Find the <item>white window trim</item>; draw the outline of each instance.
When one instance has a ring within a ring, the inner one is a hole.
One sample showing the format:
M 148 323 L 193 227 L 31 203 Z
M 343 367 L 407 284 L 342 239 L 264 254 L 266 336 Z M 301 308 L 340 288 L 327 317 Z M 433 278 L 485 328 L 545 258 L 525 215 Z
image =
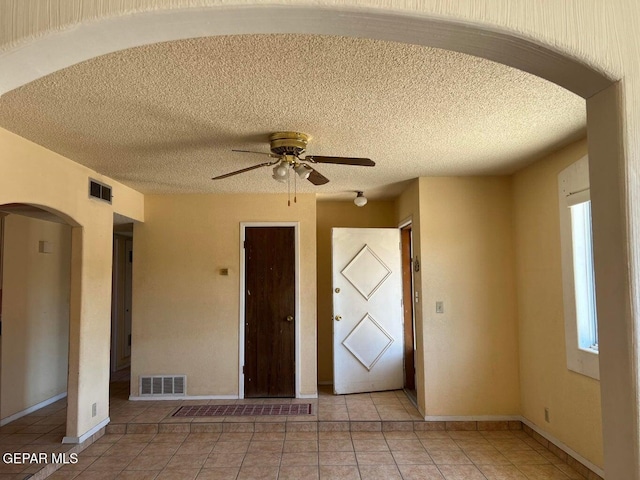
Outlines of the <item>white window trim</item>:
M 576 310 L 573 258 L 572 230 L 570 206 L 585 201 L 589 199 L 589 187 L 588 158 L 586 156 L 565 169 L 558 175 L 561 248 L 563 292 L 566 353 L 568 369 L 595 379 L 599 380 L 599 358 L 598 351 L 593 349 L 583 349 L 579 347 L 578 328 Z

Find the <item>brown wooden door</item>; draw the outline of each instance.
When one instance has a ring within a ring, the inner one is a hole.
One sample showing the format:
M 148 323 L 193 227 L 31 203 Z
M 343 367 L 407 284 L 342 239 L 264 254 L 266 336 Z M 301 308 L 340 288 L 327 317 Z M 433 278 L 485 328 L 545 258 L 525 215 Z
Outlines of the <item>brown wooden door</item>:
M 244 386 L 245 397 L 295 397 L 295 239 L 293 227 L 246 227 L 245 232 L 245 358 Z

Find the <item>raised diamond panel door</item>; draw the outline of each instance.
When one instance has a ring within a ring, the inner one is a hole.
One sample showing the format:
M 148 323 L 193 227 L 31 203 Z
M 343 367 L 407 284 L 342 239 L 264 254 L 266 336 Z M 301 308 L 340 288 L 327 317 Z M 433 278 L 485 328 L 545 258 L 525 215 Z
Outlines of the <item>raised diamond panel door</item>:
M 368 313 L 345 339 L 342 343 L 362 364 L 370 372 L 374 366 L 392 344 L 394 340 L 379 323 L 374 320 Z
M 353 228 L 334 228 L 332 233 L 333 331 L 334 389 L 335 394 L 357 393 L 397 389 L 403 388 L 403 325 L 400 233 L 398 229 L 376 228 L 367 229 Z

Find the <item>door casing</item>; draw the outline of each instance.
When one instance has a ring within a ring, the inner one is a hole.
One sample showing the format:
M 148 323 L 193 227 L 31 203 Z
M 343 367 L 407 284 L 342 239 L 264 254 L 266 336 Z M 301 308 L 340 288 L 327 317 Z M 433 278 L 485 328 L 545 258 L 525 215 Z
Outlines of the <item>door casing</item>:
M 243 369 L 245 357 L 245 313 L 246 309 L 245 300 L 246 281 L 245 274 L 245 254 L 244 250 L 245 232 L 246 228 L 251 227 L 294 227 L 294 233 L 295 299 L 295 312 L 294 316 L 295 332 L 295 394 L 296 398 L 301 398 L 300 389 L 301 382 L 300 373 L 300 334 L 300 253 L 299 230 L 299 222 L 240 222 L 240 295 L 239 329 L 238 396 L 239 400 L 244 398 L 244 376 Z
M 405 391 L 409 391 L 411 396 L 415 396 L 416 390 L 416 369 L 415 365 L 416 351 L 415 326 L 415 306 L 414 301 L 415 297 L 414 292 L 415 288 L 414 267 L 414 255 L 412 230 L 413 226 L 411 217 L 398 225 L 401 233 L 402 249 L 401 259 L 403 276 L 402 288 L 404 317 L 404 357 Z M 405 231 L 409 231 L 408 237 L 409 259 L 406 258 L 405 243 Z M 411 353 L 406 352 L 411 346 Z M 408 273 L 409 279 L 405 278 Z M 409 270 L 405 272 L 405 267 Z M 408 376 L 412 376 L 411 381 Z

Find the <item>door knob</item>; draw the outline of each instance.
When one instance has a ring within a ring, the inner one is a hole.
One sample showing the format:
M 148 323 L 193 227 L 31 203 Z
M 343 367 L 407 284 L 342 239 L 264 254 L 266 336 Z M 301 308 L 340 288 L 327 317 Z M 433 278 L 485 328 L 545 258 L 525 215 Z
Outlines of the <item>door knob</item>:
M 289 314 L 286 318 L 286 319 L 288 322 L 292 322 L 294 319 L 294 317 L 290 315 Z
M 336 315 L 335 318 L 336 321 L 339 321 L 343 318 L 339 315 Z

